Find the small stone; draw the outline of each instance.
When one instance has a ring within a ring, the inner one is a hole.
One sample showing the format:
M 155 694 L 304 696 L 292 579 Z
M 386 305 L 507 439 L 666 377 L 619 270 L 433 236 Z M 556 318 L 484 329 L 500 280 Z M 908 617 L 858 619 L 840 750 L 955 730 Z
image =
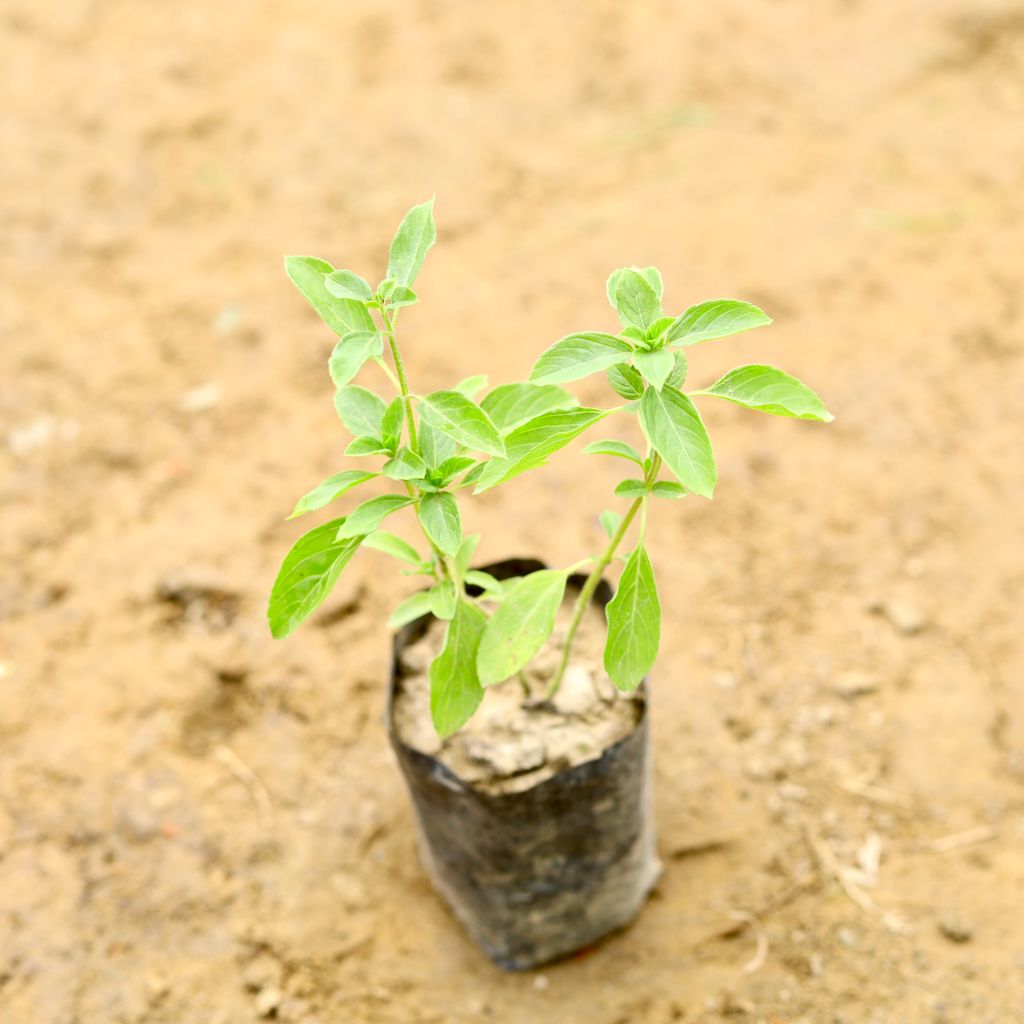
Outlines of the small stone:
M 914 635 L 922 631 L 927 624 L 927 619 L 922 609 L 913 601 L 903 598 L 890 598 L 882 606 L 883 613 L 893 626 L 904 635 Z
M 216 406 L 222 398 L 222 388 L 215 382 L 208 382 L 187 392 L 182 396 L 181 407 L 183 411 L 195 413 L 208 411 Z
M 938 926 L 941 934 L 951 942 L 959 944 L 970 942 L 974 934 L 974 930 L 972 924 L 961 916 L 955 913 L 946 913 L 939 919 Z
M 550 984 L 549 979 L 545 974 L 537 974 L 533 980 L 533 987 L 538 991 L 544 991 L 548 990 Z
M 260 954 L 249 963 L 242 974 L 243 983 L 250 991 L 259 991 L 267 989 L 276 988 L 280 982 L 282 971 L 280 963 L 273 957 L 267 954 Z
M 873 674 L 857 670 L 849 670 L 841 673 L 837 676 L 832 688 L 835 693 L 846 700 L 852 700 L 876 692 L 879 687 L 878 678 Z
M 255 1007 L 257 1012 L 260 1017 L 268 1018 L 275 1014 L 283 999 L 283 994 L 280 989 L 275 986 L 268 986 L 260 991 L 256 997 L 255 1002 Z
M 857 944 L 857 936 L 854 930 L 846 927 L 840 927 L 836 933 L 837 940 L 843 945 L 849 948 L 854 948 Z
M 8 447 L 15 456 L 21 457 L 29 455 L 34 451 L 45 447 L 54 441 L 73 441 L 80 432 L 79 424 L 72 420 L 59 421 L 48 415 L 44 415 L 29 423 L 18 427 L 8 433 L 7 438 Z
M 483 737 L 467 737 L 465 741 L 465 752 L 472 761 L 489 768 L 498 776 L 507 777 L 538 768 L 544 764 L 546 759 L 546 749 L 542 740 L 535 736 L 524 736 L 509 740 L 488 739 Z
M 592 673 L 583 665 L 570 665 L 566 671 L 558 690 L 550 702 L 563 714 L 570 715 L 584 714 L 594 706 L 596 697 Z

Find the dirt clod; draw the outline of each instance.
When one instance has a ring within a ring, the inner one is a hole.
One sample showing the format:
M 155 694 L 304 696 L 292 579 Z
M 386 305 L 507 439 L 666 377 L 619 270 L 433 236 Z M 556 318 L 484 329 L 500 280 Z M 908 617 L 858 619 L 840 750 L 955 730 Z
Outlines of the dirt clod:
M 561 656 L 561 645 L 576 594 L 570 592 L 560 611 L 552 638 L 519 677 L 488 688 L 482 705 L 464 729 L 440 742 L 430 722 L 428 665 L 443 643 L 445 625 L 434 621 L 423 638 L 408 647 L 401 657 L 406 672 L 395 702 L 394 718 L 397 734 L 412 748 L 435 756 L 463 780 L 490 792 L 512 792 L 529 788 L 561 770 L 595 758 L 631 731 L 637 719 L 637 706 L 628 695 L 619 695 L 602 670 L 603 613 L 595 606 L 583 617 L 574 649 L 574 659 L 553 699 L 547 692 Z
M 938 924 L 941 934 L 951 942 L 958 944 L 965 944 L 971 941 L 974 935 L 974 927 L 968 919 L 957 913 L 947 912 L 940 917 Z

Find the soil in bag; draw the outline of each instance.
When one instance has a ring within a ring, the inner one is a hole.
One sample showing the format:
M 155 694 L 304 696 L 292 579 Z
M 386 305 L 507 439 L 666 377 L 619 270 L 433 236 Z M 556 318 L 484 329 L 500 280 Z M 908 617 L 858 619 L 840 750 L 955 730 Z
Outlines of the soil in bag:
M 411 793 L 421 831 L 425 864 L 434 883 L 463 924 L 496 962 L 509 969 L 530 968 L 574 951 L 633 920 L 660 871 L 653 849 L 653 823 L 650 812 L 646 690 L 623 696 L 603 672 L 604 607 L 612 592 L 602 583 L 579 628 L 572 661 L 557 695 L 548 700 L 547 691 L 561 652 L 561 643 L 582 578 L 572 577 L 552 640 L 519 678 L 489 688 L 480 709 L 465 728 L 442 742 L 430 723 L 428 665 L 443 643 L 445 625 L 428 616 L 409 625 L 396 637 L 389 707 L 389 733 Z M 486 568 L 501 579 L 543 568 L 541 563 L 517 559 Z

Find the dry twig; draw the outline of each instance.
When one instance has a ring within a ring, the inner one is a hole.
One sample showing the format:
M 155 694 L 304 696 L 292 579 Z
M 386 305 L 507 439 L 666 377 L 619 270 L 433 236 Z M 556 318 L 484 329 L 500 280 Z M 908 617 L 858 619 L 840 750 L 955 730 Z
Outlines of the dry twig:
M 737 937 L 749 928 L 751 924 L 750 918 L 762 919 L 771 913 L 787 905 L 816 884 L 816 880 L 812 878 L 804 878 L 769 900 L 759 908 L 753 912 L 735 911 L 730 913 L 733 921 L 698 941 L 697 946 L 703 945 L 713 941 Z
M 267 789 L 252 769 L 227 745 L 219 745 L 214 753 L 215 758 L 229 770 L 248 791 L 256 804 L 262 826 L 269 831 L 273 830 L 275 823 L 273 805 Z
M 813 854 L 823 875 L 832 877 L 840 886 L 847 897 L 856 905 L 871 916 L 878 918 L 886 929 L 896 934 L 906 934 L 910 929 L 906 922 L 896 914 L 884 910 L 854 881 L 861 873 L 856 870 L 844 867 L 838 860 L 832 850 L 822 838 L 814 834 L 809 828 L 805 828 L 805 839 Z
M 983 825 L 959 832 L 950 834 L 931 841 L 927 844 L 927 849 L 936 853 L 944 853 L 949 852 L 995 839 L 999 833 L 991 826 Z
M 753 930 L 755 934 L 756 948 L 754 955 L 742 968 L 743 974 L 753 974 L 763 966 L 767 959 L 769 948 L 769 944 L 766 931 L 760 919 L 755 915 L 745 911 L 734 910 L 730 912 L 730 917 Z

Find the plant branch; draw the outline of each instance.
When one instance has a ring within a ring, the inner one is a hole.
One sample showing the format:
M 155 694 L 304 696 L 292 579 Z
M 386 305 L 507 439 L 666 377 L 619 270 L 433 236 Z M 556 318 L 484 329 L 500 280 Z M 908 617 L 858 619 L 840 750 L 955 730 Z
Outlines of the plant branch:
M 419 446 L 412 405 L 412 401 L 407 381 L 404 364 L 395 336 L 395 322 L 397 315 L 393 317 L 382 307 L 380 312 L 385 329 L 385 333 L 395 367 L 399 389 L 404 403 L 410 443 L 409 447 L 414 453 L 419 454 Z
M 581 621 L 604 571 L 613 559 L 617 548 L 644 501 L 644 497 L 639 497 L 634 500 L 604 552 L 599 558 L 580 591 L 576 601 L 564 643 L 559 666 L 548 692 L 549 699 L 558 691 L 568 665 L 575 636 Z
M 397 342 L 395 328 L 397 313 L 391 315 L 382 305 L 380 314 L 397 375 L 397 379 L 391 374 L 383 360 L 379 360 L 381 366 L 395 382 L 401 394 L 405 410 L 405 416 L 409 434 L 409 448 L 418 455 L 420 451 L 411 398 L 403 360 Z M 464 595 L 464 585 L 454 560 L 445 555 L 434 543 L 420 522 L 420 528 L 429 544 L 444 576 L 453 583 L 459 596 Z M 414 501 L 417 512 L 417 522 L 422 493 L 409 481 L 405 481 L 406 489 Z
M 643 509 L 644 529 L 646 525 L 646 495 L 635 499 L 611 539 L 604 553 L 600 556 L 577 597 L 564 643 L 558 668 L 548 692 L 549 699 L 556 694 L 561 684 L 569 663 L 576 634 L 583 616 L 591 600 L 603 573 L 613 559 L 618 547 L 638 512 Z M 658 475 L 662 461 L 660 455 L 654 453 L 645 476 L 644 485 L 649 488 Z

